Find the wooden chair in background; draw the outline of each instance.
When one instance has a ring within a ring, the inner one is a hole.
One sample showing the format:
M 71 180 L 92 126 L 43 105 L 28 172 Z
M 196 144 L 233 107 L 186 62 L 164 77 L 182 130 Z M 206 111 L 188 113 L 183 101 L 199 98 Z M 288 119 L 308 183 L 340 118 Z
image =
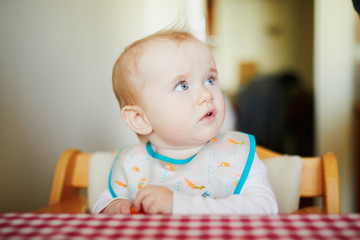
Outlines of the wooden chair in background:
M 66 150 L 59 158 L 55 171 L 48 206 L 35 211 L 38 212 L 73 213 L 82 213 L 88 211 L 88 203 L 87 196 L 82 193 L 82 189 L 87 189 L 88 183 L 89 161 L 92 153 L 84 153 L 78 150 Z M 300 197 L 313 198 L 322 198 L 322 206 L 314 206 L 300 209 L 294 213 L 300 214 L 318 213 L 333 214 L 340 214 L 340 203 L 339 180 L 337 160 L 335 155 L 331 153 L 326 153 L 319 157 L 304 157 L 300 191 Z M 282 156 L 283 155 L 260 146 L 256 146 L 256 151 L 260 159 L 263 159 Z

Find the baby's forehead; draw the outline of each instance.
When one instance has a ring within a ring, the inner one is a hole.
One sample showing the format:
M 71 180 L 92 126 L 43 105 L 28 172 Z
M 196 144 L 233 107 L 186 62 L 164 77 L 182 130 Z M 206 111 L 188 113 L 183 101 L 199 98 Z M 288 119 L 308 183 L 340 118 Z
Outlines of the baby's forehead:
M 161 38 L 158 39 L 153 39 L 150 41 L 144 42 L 135 47 L 138 49 L 133 49 L 136 56 L 133 56 L 135 61 L 133 66 L 135 66 L 133 74 L 136 74 L 137 83 L 144 83 L 144 80 L 150 76 L 154 76 L 158 74 L 163 74 L 167 73 L 171 74 L 175 74 L 176 70 L 182 74 L 193 70 L 192 66 L 190 62 L 194 63 L 194 58 L 198 62 L 202 62 L 203 65 L 209 65 L 205 68 L 216 68 L 211 51 L 208 46 L 195 38 L 188 38 L 179 40 L 175 39 Z
M 170 52 L 173 53 L 178 51 L 182 51 L 182 50 L 192 46 L 196 46 L 197 49 L 206 49 L 206 51 L 210 51 L 210 50 L 207 45 L 198 40 L 194 38 L 189 38 L 181 40 L 161 38 L 162 39 L 157 39 L 150 42 L 144 46 L 139 57 L 150 57 L 153 55 L 158 55 L 156 56 L 162 55 L 166 56 L 170 54 Z

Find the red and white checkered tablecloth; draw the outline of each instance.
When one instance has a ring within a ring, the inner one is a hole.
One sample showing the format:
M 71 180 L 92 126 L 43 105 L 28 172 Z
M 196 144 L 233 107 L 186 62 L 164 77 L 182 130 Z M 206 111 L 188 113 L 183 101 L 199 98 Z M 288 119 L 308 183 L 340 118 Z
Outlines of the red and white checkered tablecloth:
M 0 239 L 98 239 L 222 239 L 336 239 L 360 239 L 360 214 L 329 215 L 278 215 L 256 216 L 224 215 L 140 215 L 109 215 L 77 214 L 50 214 L 28 213 L 2 213 L 0 217 Z

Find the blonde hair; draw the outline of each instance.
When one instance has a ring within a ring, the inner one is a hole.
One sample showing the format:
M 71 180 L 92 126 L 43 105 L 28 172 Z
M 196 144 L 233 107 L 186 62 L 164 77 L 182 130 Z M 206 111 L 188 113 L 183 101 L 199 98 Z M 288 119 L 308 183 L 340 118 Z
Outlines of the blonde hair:
M 187 40 L 195 40 L 199 41 L 190 33 L 184 30 L 169 29 L 159 31 L 144 38 L 136 41 L 124 49 L 124 50 L 115 63 L 113 69 L 112 78 L 113 90 L 115 94 L 121 108 L 127 105 L 136 105 L 139 95 L 137 86 L 139 85 L 140 79 L 138 79 L 138 62 L 140 58 L 143 54 L 145 50 L 153 44 L 157 40 L 167 40 L 175 42 L 179 44 Z

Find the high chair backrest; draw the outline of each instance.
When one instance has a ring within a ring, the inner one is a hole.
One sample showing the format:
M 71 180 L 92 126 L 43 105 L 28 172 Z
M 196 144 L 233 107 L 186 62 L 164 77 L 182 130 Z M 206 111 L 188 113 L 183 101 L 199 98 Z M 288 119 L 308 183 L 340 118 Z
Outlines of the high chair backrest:
M 53 180 L 49 202 L 49 206 L 38 211 L 49 212 L 53 211 L 62 212 L 81 212 L 85 211 L 87 202 L 86 197 L 81 196 L 81 189 L 87 189 L 89 178 L 89 164 L 92 153 L 84 153 L 78 150 L 66 150 L 60 157 L 57 164 Z M 339 181 L 337 161 L 336 156 L 331 153 L 327 153 L 319 157 L 306 157 L 302 158 L 303 162 L 303 167 L 301 175 L 300 193 L 300 197 L 308 197 L 312 198 L 319 197 L 323 200 L 321 206 L 308 208 L 304 209 L 300 209 L 297 213 L 340 213 L 340 204 Z M 256 146 L 256 151 L 260 159 L 265 159 L 277 157 L 281 157 L 283 155 L 260 146 Z
M 338 165 L 336 155 L 332 153 L 325 153 L 320 157 L 302 157 L 303 163 L 303 167 L 301 176 L 300 193 L 300 197 L 309 198 L 313 198 L 320 197 L 322 200 L 322 206 L 300 209 L 297 213 L 317 213 L 340 214 L 340 197 L 339 182 Z M 284 156 L 281 154 L 257 145 L 256 151 L 260 159 L 264 160 L 270 158 L 279 157 Z
M 81 189 L 87 189 L 88 185 L 88 179 L 89 161 L 92 153 L 84 153 L 78 150 L 69 149 L 63 152 L 58 161 L 55 171 L 49 201 L 49 205 L 53 205 L 65 200 L 70 199 L 79 195 Z

